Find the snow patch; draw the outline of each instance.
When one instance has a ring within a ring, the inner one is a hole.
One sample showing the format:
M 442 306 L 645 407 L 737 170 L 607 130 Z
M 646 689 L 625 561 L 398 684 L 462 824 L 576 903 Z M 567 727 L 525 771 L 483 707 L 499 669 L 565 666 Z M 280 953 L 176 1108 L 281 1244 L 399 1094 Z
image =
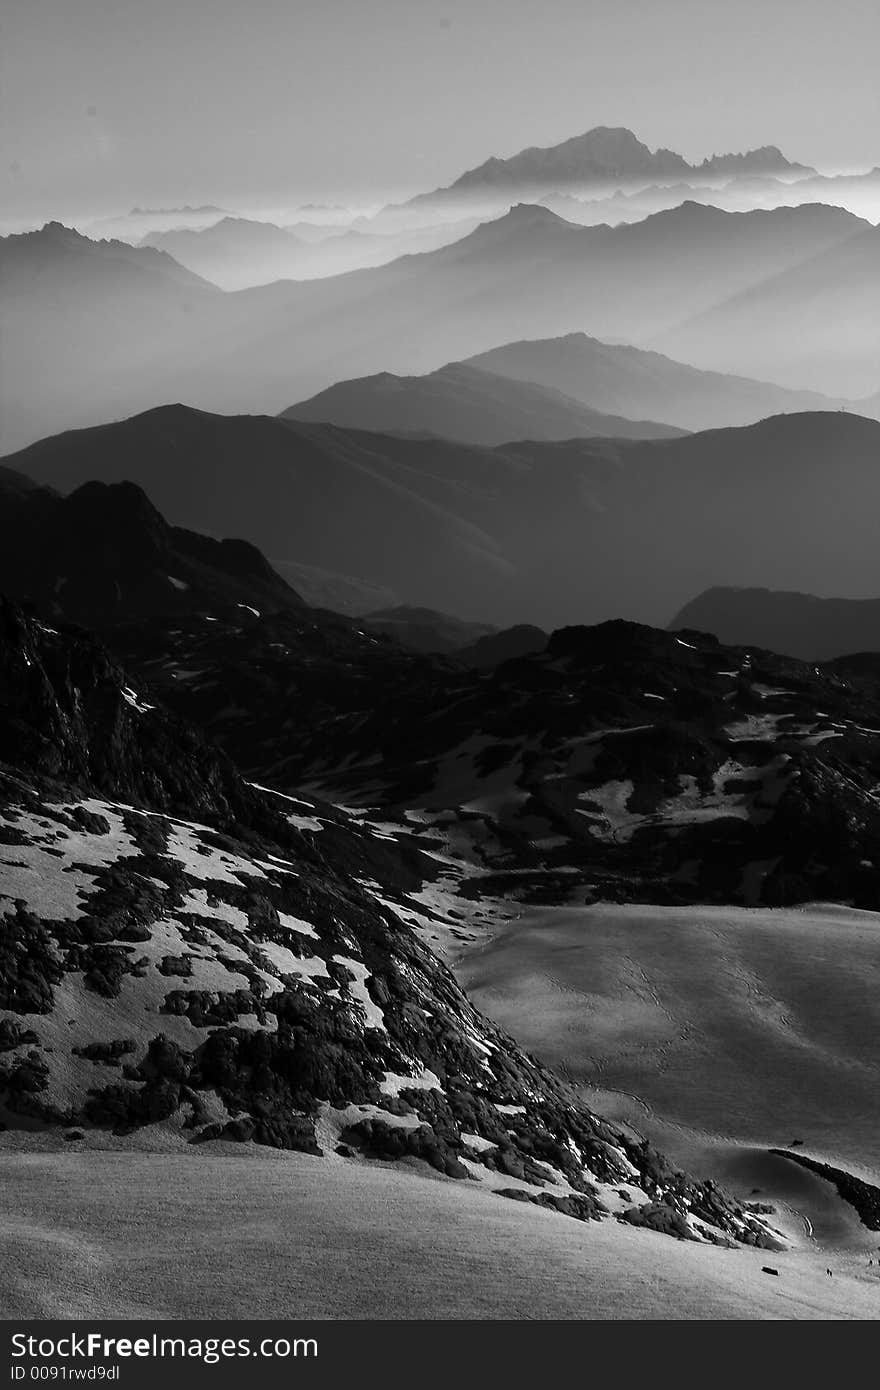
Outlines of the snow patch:
M 362 962 L 339 955 L 334 955 L 332 959 L 354 975 L 356 979 L 347 986 L 348 992 L 362 1007 L 367 1028 L 374 1028 L 385 1031 L 384 1014 L 371 998 L 366 983 L 370 977 L 370 973 Z
M 403 1090 L 435 1090 L 443 1091 L 442 1084 L 434 1072 L 423 1066 L 417 1076 L 408 1076 L 390 1072 L 386 1072 L 378 1090 L 383 1094 L 389 1096 L 396 1096 Z
M 123 687 L 121 692 L 126 702 L 139 713 L 146 713 L 156 708 L 154 705 L 141 701 L 136 692 L 129 687 Z

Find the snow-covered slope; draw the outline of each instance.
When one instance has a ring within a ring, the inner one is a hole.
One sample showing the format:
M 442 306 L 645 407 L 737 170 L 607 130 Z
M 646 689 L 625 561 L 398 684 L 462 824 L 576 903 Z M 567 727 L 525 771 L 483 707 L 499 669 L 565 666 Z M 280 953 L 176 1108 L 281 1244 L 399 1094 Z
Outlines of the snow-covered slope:
M 7 605 L 0 612 L 0 907 L 0 1028 L 3 1119 L 9 1134 L 37 1128 L 81 1144 L 108 1130 L 120 1138 L 156 1125 L 194 1143 L 234 1139 L 350 1160 L 413 1158 L 462 1183 L 472 1183 L 585 1220 L 612 1215 L 695 1241 L 774 1244 L 768 1228 L 717 1189 L 675 1172 L 651 1147 L 579 1106 L 562 1083 L 480 1015 L 391 898 L 363 884 L 376 832 L 351 824 L 324 847 L 301 803 L 245 785 L 221 755 L 137 691 L 97 645 L 72 632 L 49 630 Z M 397 893 L 419 880 L 405 856 L 381 860 L 382 842 L 373 875 L 396 863 Z

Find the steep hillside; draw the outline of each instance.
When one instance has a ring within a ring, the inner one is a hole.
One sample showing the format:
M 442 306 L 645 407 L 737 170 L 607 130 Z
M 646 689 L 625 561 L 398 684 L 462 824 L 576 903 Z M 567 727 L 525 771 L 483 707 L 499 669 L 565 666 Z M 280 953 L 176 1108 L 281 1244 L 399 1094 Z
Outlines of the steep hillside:
M 238 540 L 217 540 L 168 525 L 136 484 L 87 482 L 65 498 L 5 469 L 0 476 L 0 591 L 33 604 L 46 616 L 96 626 L 140 616 L 203 611 L 206 605 L 256 605 L 274 610 L 301 607 L 301 600 L 250 543 Z
M 244 1141 L 319 1154 L 330 1148 L 349 1161 L 418 1159 L 459 1182 L 474 1182 L 586 1221 L 610 1214 L 696 1241 L 775 1244 L 767 1226 L 732 1203 L 718 1188 L 676 1174 L 651 1148 L 574 1103 L 561 1083 L 480 1016 L 397 910 L 363 889 L 363 862 L 353 874 L 324 842 L 321 819 L 303 815 L 297 799 L 254 790 L 199 735 L 136 695 L 121 669 L 88 636 L 45 628 L 5 602 L 0 610 L 0 1025 L 2 1112 L 6 1129 L 57 1130 L 74 1144 L 106 1130 L 121 1140 L 153 1125 L 182 1142 Z M 406 859 L 400 854 L 398 887 L 406 885 Z M 349 841 L 375 838 L 351 827 Z

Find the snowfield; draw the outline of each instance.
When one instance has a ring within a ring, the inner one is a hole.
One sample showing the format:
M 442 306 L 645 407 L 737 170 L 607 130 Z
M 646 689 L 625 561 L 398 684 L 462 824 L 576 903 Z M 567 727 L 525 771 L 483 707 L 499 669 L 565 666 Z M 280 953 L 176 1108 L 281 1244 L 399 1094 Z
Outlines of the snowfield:
M 880 1080 L 880 914 L 827 905 L 788 910 L 604 905 L 586 908 L 532 908 L 474 950 L 462 949 L 455 970 L 476 1004 L 505 1027 L 516 1028 L 521 1043 L 578 1083 L 588 1104 L 646 1133 L 681 1164 L 717 1174 L 747 1196 L 755 1174 L 764 1191 L 796 1192 L 825 1229 L 873 1249 L 876 1235 L 845 1216 L 843 1205 L 827 1184 L 810 1183 L 775 1164 L 764 1172 L 766 1151 L 798 1139 L 806 1152 L 880 1187 L 876 1119 Z M 824 1188 L 831 1192 L 834 1220 L 829 1219 Z
M 404 1169 L 327 1162 L 305 1156 L 261 1153 L 0 1153 L 0 1182 L 6 1206 L 0 1229 L 4 1274 L 0 1318 L 104 1318 L 533 1319 L 875 1319 L 880 1311 L 880 1286 L 865 1269 L 836 1266 L 833 1280 L 824 1275 L 828 1257 L 805 1246 L 772 1256 L 779 1278 L 763 1275 L 766 1252 L 675 1241 L 613 1222 L 582 1224 L 516 1201 L 499 1201 L 478 1184 L 452 1183 Z

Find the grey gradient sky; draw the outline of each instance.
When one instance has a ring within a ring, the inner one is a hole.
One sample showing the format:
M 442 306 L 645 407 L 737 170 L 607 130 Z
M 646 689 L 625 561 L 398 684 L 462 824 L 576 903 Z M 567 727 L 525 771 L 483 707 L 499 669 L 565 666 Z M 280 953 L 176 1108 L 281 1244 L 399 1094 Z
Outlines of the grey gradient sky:
M 667 145 L 694 159 L 719 151 L 775 142 L 792 158 L 829 168 L 867 168 L 880 162 L 880 4 L 873 0 L 559 0 L 8 0 L 0 10 L 0 196 L 5 220 L 112 213 L 133 205 L 212 201 L 247 206 L 291 205 L 310 199 L 379 200 L 444 184 L 493 153 L 506 156 L 529 144 L 551 144 L 599 124 L 627 125 L 651 146 Z

